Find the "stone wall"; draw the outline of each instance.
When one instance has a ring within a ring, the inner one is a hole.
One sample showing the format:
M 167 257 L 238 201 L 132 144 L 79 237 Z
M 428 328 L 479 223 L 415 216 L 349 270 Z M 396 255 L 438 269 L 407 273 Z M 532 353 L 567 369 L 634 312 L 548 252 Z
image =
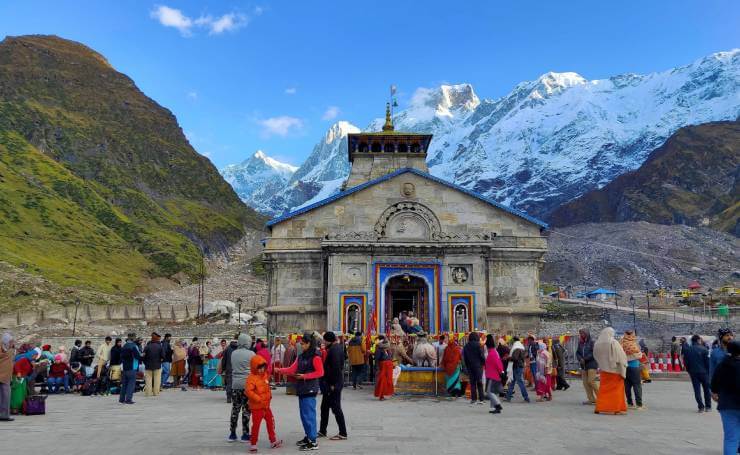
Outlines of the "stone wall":
M 612 326 L 618 334 L 633 328 L 633 322 L 632 313 L 618 310 L 575 305 L 566 305 L 567 312 L 558 314 L 547 313 L 541 317 L 537 333 L 542 336 L 548 336 L 561 335 L 569 332 L 575 336 L 582 327 L 588 328 L 595 339 L 606 326 Z M 708 335 L 715 335 L 720 327 L 725 327 L 729 324 L 715 321 L 702 323 L 696 322 L 668 322 L 656 320 L 649 320 L 646 316 L 637 314 L 636 323 L 637 337 L 644 338 L 649 348 L 657 352 L 667 352 L 672 336 L 685 336 L 693 334 Z M 735 329 L 730 323 L 731 328 Z
M 197 305 L 176 304 L 170 305 L 150 305 L 140 304 L 138 305 L 80 305 L 77 309 L 77 323 L 81 325 L 99 321 L 146 321 L 179 322 L 197 316 Z M 52 309 L 32 310 L 21 310 L 0 314 L 0 328 L 6 328 L 51 322 L 64 322 L 73 323 L 75 316 L 75 305 L 61 306 Z

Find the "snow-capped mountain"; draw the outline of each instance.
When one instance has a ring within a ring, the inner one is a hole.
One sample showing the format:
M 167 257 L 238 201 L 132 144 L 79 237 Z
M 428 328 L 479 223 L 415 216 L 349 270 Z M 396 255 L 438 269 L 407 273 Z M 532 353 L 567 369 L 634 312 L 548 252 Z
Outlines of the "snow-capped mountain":
M 740 49 L 710 55 L 685 66 L 647 75 L 625 74 L 599 80 L 588 80 L 575 73 L 547 73 L 535 80 L 518 84 L 508 95 L 496 100 L 479 100 L 470 84 L 444 85 L 435 89 L 418 88 L 408 107 L 394 116 L 395 130 L 435 134 L 427 154 L 430 173 L 537 216 L 546 217 L 558 206 L 592 189 L 602 187 L 617 176 L 640 166 L 648 155 L 680 127 L 720 120 L 736 120 L 740 115 Z M 291 179 L 286 189 L 268 199 L 260 199 L 255 208 L 270 207 L 269 213 L 275 214 L 307 204 L 338 190 L 349 170 L 346 154 L 346 134 L 359 130 L 346 122 L 335 124 Z M 366 129 L 379 131 L 384 120 L 376 119 Z
M 287 183 L 298 167 L 278 161 L 268 156 L 263 151 L 259 150 L 249 158 L 238 164 L 227 165 L 220 171 L 225 180 L 229 183 L 244 202 L 261 212 L 270 213 L 272 209 L 268 202 L 274 194 L 284 189 Z
M 291 209 L 308 204 L 315 200 L 319 200 L 330 195 L 339 188 L 349 172 L 350 165 L 347 159 L 347 135 L 351 133 L 359 133 L 360 129 L 346 121 L 340 121 L 331 126 L 323 138 L 314 147 L 312 152 L 306 160 L 296 171 L 280 191 L 273 192 L 268 199 L 259 201 L 260 205 L 270 208 L 266 210 L 256 209 L 271 215 L 277 215 Z

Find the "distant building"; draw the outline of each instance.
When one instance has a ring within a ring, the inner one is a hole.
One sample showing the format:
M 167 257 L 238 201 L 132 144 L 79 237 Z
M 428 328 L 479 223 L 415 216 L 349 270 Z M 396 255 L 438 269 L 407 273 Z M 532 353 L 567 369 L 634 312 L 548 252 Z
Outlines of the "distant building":
M 588 299 L 603 300 L 617 296 L 617 292 L 612 290 L 601 288 L 599 288 L 588 292 L 584 294 Z
M 269 297 L 266 310 L 270 315 L 270 331 L 289 333 L 310 329 L 346 332 L 363 331 L 387 332 L 393 318 L 413 310 L 424 330 L 431 333 L 487 330 L 502 333 L 535 330 L 542 311 L 539 307 L 539 275 L 547 245 L 543 232 L 548 227 L 544 222 L 429 174 L 425 160 L 432 135 L 396 132 L 388 110 L 382 132 L 350 134 L 348 138 L 348 158 L 353 166 L 342 191 L 328 198 L 269 221 L 263 256 L 268 274 Z

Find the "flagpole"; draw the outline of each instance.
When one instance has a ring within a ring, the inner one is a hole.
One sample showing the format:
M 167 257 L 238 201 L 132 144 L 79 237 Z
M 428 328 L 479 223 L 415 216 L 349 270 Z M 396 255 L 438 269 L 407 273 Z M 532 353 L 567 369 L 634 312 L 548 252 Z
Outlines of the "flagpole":
M 390 97 L 389 101 L 391 108 L 391 122 L 393 119 L 394 108 L 393 105 L 393 85 L 391 85 L 390 88 Z

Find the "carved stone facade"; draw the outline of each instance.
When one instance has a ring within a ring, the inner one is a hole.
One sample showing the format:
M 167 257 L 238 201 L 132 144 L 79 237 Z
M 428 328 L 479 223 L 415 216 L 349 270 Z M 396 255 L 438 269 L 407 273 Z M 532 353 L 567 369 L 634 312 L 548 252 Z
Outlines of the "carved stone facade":
M 270 331 L 288 333 L 312 329 L 344 332 L 365 331 L 386 332 L 393 318 L 404 312 L 413 312 L 424 329 L 432 333 L 478 329 L 506 333 L 518 333 L 536 328 L 539 314 L 539 273 L 547 245 L 542 233 L 547 226 L 542 222 L 427 174 L 424 168 L 389 168 L 386 174 L 368 181 L 358 171 L 353 174 L 354 184 L 335 196 L 271 221 L 263 255 L 269 275 L 268 311 L 271 315 Z M 376 134 L 368 138 L 356 137 L 349 147 L 356 147 L 354 167 L 360 161 L 373 159 L 373 151 L 362 147 L 366 139 L 372 146 L 378 140 Z M 378 159 L 386 163 L 389 149 L 397 162 L 402 149 L 394 135 L 378 152 Z M 424 157 L 424 153 L 414 149 L 412 158 Z

